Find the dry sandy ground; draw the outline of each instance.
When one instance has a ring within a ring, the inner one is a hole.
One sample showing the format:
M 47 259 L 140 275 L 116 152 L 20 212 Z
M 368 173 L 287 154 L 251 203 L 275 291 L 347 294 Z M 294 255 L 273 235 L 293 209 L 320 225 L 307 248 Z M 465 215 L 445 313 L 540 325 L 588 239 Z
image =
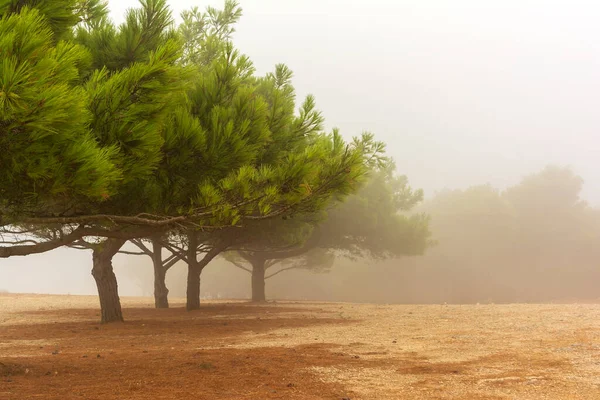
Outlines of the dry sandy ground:
M 181 309 L 182 303 L 175 301 L 172 310 L 153 310 L 150 299 L 123 298 L 127 323 L 98 325 L 97 298 L 81 296 L 0 295 L 0 399 L 304 399 L 600 399 L 600 305 L 588 304 L 552 305 L 477 305 L 461 306 L 367 305 L 332 303 L 271 303 L 259 306 L 238 302 L 208 302 L 197 312 L 188 313 Z

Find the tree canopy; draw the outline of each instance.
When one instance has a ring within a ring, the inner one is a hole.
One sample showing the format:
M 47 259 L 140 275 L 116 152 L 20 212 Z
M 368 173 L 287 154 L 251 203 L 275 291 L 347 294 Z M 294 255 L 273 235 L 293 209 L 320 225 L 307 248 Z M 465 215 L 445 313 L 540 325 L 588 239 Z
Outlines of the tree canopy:
M 54 242 L 0 249 L 3 257 L 44 251 L 84 237 L 109 238 L 88 243 L 94 250 L 94 274 L 100 291 L 110 285 L 116 300 L 116 283 L 110 262 L 125 240 L 176 231 L 189 233 L 211 231 L 263 219 L 322 210 L 332 198 L 341 198 L 355 191 L 369 169 L 383 162 L 384 146 L 367 133 L 346 144 L 339 132 L 323 132 L 322 118 L 311 95 L 297 108 L 291 70 L 279 64 L 274 72 L 259 78 L 249 58 L 239 53 L 229 39 L 241 11 L 236 2 L 227 1 L 222 12 L 209 7 L 204 14 L 194 10 L 184 14 L 184 23 L 176 28 L 165 0 L 143 0 L 139 8 L 128 10 L 124 23 L 116 27 L 107 17 L 105 4 L 99 1 L 58 1 L 28 0 L 0 6 L 2 114 L 0 192 L 0 225 L 14 233 L 14 225 Z
M 254 69 L 248 58 L 238 53 L 228 41 L 221 42 L 221 50 L 204 70 L 183 65 L 181 40 L 172 27 L 172 20 L 165 0 L 147 0 L 141 8 L 129 10 L 124 24 L 116 28 L 108 21 L 78 29 L 75 43 L 60 42 L 56 45 L 79 50 L 69 56 L 73 63 L 93 59 L 91 71 L 84 77 L 77 68 L 60 68 L 59 82 L 51 78 L 57 72 L 47 68 L 34 73 L 46 79 L 35 79 L 33 83 L 46 82 L 53 91 L 68 90 L 79 96 L 78 102 L 61 91 L 56 94 L 65 110 L 47 109 L 53 118 L 26 114 L 32 106 L 37 111 L 41 100 L 20 94 L 31 85 L 23 76 L 4 91 L 6 99 L 20 98 L 20 102 L 8 101 L 5 107 L 22 111 L 25 121 L 5 112 L 5 140 L 11 147 L 23 142 L 21 148 L 4 152 L 6 169 L 3 202 L 26 198 L 26 189 L 16 195 L 11 185 L 29 184 L 35 194 L 48 185 L 49 201 L 61 196 L 61 209 L 21 209 L 19 216 L 51 217 L 58 214 L 71 217 L 56 222 L 80 222 L 76 217 L 104 212 L 122 216 L 147 212 L 167 217 L 185 215 L 201 219 L 212 206 L 212 217 L 226 217 L 229 223 L 234 222 L 243 214 L 262 213 L 285 208 L 309 198 L 327 200 L 326 188 L 337 185 L 342 190 L 350 191 L 353 179 L 361 175 L 362 162 L 383 148 L 368 135 L 347 146 L 336 132 L 330 134 L 321 132 L 321 119 L 311 96 L 304 102 L 298 116 L 294 116 L 294 92 L 291 86 L 291 72 L 284 66 L 278 66 L 276 72 L 264 78 L 254 78 Z M 2 19 L 7 31 L 19 20 L 23 28 L 2 38 L 15 42 L 10 54 L 20 54 L 29 49 L 21 58 L 13 58 L 15 71 L 34 64 L 40 54 L 53 53 L 51 32 L 41 13 L 35 9 L 19 8 L 19 13 L 6 13 Z M 53 144 L 33 139 L 49 130 L 54 133 L 48 140 L 88 144 L 90 151 L 56 152 L 62 156 L 75 153 L 87 169 L 75 164 L 74 177 L 60 168 L 68 165 L 67 160 L 37 157 Z M 43 42 L 28 40 L 18 35 L 35 32 L 24 27 L 31 23 L 45 34 Z M 105 170 L 94 169 L 86 164 L 98 161 L 98 154 L 89 154 L 95 149 L 103 158 Z M 72 187 L 89 196 L 86 202 L 74 203 Z M 19 141 L 7 140 L 29 124 L 36 130 L 19 134 Z M 86 137 L 82 140 L 69 136 L 71 129 Z M 35 165 L 20 162 L 14 158 L 27 156 Z M 10 216 L 9 208 L 3 207 L 3 216 Z M 17 179 L 17 173 L 24 174 L 26 179 Z M 37 193 L 38 201 L 48 198 Z M 49 107 L 48 99 L 44 98 L 43 105 Z M 5 76 L 11 74 L 7 65 Z

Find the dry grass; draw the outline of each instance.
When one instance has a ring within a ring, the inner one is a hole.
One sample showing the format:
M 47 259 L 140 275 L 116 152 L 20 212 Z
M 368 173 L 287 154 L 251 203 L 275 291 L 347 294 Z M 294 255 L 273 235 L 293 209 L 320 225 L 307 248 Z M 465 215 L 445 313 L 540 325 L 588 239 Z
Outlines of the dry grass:
M 60 398 L 253 399 L 282 398 L 289 399 L 588 399 L 600 399 L 600 306 L 596 304 L 427 306 L 290 302 L 255 306 L 237 302 L 210 302 L 197 313 L 187 313 L 180 309 L 153 310 L 151 299 L 123 298 L 127 323 L 107 326 L 96 325 L 96 298 L 83 296 L 0 295 L 0 358 L 5 376 L 0 376 L 0 398 L 23 399 L 42 393 L 47 399 Z M 106 383 L 115 380 L 120 382 L 106 389 Z

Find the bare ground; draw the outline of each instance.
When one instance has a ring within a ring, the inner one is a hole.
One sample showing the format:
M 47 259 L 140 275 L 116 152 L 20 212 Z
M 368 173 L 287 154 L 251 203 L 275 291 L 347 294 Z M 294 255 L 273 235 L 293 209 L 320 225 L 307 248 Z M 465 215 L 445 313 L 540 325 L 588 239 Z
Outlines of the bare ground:
M 186 313 L 180 300 L 169 310 L 153 310 L 150 299 L 123 298 L 126 323 L 99 325 L 96 297 L 1 294 L 0 299 L 0 399 L 289 399 L 600 399 L 600 304 L 542 305 L 475 305 L 463 306 L 367 305 L 332 303 L 284 302 L 257 306 L 241 302 L 207 302 L 198 312 Z

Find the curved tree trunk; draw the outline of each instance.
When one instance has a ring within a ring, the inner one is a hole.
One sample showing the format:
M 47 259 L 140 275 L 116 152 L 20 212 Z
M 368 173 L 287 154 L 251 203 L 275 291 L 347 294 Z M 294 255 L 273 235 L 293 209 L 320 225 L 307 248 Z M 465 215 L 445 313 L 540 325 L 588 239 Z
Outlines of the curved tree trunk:
M 120 301 L 118 294 L 118 286 L 112 265 L 112 259 L 126 241 L 119 239 L 107 239 L 93 249 L 93 262 L 92 275 L 95 279 L 98 290 L 101 310 L 101 323 L 116 322 L 122 322 L 123 318 Z
M 265 290 L 265 263 L 267 261 L 263 258 L 254 258 L 251 263 L 252 263 L 252 276 L 251 280 L 252 284 L 252 302 L 262 302 L 266 301 Z
M 152 239 L 153 249 L 153 253 L 152 255 L 154 271 L 154 290 L 155 308 L 169 308 L 168 297 L 169 290 L 168 289 L 165 282 L 166 274 L 166 270 L 164 267 L 162 257 L 162 246 L 159 241 L 160 240 Z

